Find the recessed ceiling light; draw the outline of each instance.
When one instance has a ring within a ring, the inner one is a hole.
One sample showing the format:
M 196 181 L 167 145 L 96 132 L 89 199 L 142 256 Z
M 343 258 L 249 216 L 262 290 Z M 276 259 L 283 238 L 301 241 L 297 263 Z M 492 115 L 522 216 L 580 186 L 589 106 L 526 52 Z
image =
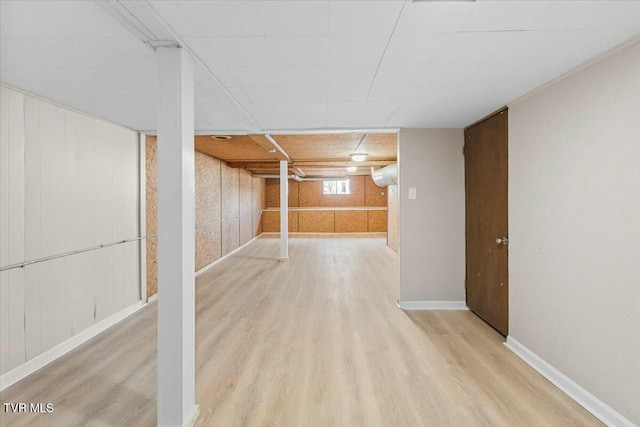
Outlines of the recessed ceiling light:
M 270 148 L 272 149 L 268 149 L 268 152 L 274 154 L 272 153 L 276 153 L 277 150 L 274 148 Z
M 354 172 L 358 169 L 357 168 L 356 166 L 350 166 L 345 169 L 349 172 Z
M 222 141 L 224 141 L 232 139 L 233 138 L 229 135 L 212 135 L 211 138 L 215 140 Z
M 350 155 L 352 161 L 357 162 L 363 162 L 366 158 L 368 154 L 364 153 L 354 153 Z

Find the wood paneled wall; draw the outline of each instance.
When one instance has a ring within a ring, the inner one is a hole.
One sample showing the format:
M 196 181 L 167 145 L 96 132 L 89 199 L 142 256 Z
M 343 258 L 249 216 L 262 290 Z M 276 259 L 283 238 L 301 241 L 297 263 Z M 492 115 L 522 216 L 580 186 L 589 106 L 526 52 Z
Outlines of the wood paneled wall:
M 388 195 L 388 205 L 387 216 L 388 220 L 387 231 L 387 246 L 396 252 L 398 252 L 398 197 L 399 197 L 397 185 L 391 185 L 387 187 Z
M 265 179 L 252 178 L 249 171 L 228 167 L 225 162 L 199 152 L 195 152 L 196 198 L 196 271 L 201 269 L 241 246 L 262 232 L 262 212 L 265 202 Z M 157 233 L 157 153 L 155 136 L 148 136 L 146 141 L 147 211 L 147 234 L 151 235 Z M 147 295 L 157 294 L 157 238 L 150 238 L 147 242 Z
M 127 129 L 98 120 L 4 86 L 0 86 L 0 261 L 2 267 L 53 256 L 61 257 L 0 272 L 0 373 L 6 373 L 140 300 L 139 241 L 134 241 L 69 255 L 65 254 L 138 237 L 139 168 L 137 134 Z
M 346 195 L 323 195 L 323 182 L 305 182 L 289 181 L 289 192 L 288 199 L 289 207 L 295 209 L 289 212 L 289 232 L 387 232 L 387 189 L 376 186 L 370 176 L 352 176 L 350 185 L 352 194 Z M 280 204 L 279 195 L 279 180 L 269 178 L 266 182 L 267 208 L 273 208 L 264 212 L 264 231 L 273 232 L 280 232 L 279 211 Z M 368 208 L 383 208 L 378 210 L 368 210 Z M 352 208 L 347 211 L 343 208 Z

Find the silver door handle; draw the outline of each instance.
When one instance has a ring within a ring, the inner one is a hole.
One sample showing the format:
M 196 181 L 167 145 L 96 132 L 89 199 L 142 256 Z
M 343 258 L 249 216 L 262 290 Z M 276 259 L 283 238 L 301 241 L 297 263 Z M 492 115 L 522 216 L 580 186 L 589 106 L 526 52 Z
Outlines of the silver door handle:
M 508 245 L 508 238 L 506 237 L 500 237 L 496 238 L 496 244 Z

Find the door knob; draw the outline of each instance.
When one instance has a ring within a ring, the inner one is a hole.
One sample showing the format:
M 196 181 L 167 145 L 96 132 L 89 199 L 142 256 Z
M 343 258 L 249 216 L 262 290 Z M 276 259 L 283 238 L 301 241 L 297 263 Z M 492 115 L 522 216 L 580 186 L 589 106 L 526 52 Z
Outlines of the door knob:
M 506 237 L 500 237 L 496 238 L 496 244 L 508 245 L 508 238 Z

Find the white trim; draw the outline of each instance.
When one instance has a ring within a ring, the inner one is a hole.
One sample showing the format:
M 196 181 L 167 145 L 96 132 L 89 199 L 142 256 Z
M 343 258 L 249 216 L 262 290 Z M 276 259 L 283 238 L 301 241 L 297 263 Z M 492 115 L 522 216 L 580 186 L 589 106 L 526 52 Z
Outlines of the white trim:
M 147 297 L 147 303 L 151 303 L 157 300 L 158 298 L 158 294 L 156 291 L 156 293 L 152 295 Z
M 88 328 L 65 341 L 25 362 L 25 363 L 11 370 L 0 376 L 0 390 L 3 390 L 52 362 L 82 344 L 146 306 L 141 300 L 101 321 Z
M 241 246 L 228 253 L 204 267 L 199 270 L 195 272 L 196 278 L 224 260 L 242 249 L 247 246 L 261 236 L 259 235 L 253 238 Z M 157 293 L 153 295 L 157 297 Z
M 522 344 L 510 336 L 507 336 L 505 346 L 519 357 L 535 370 L 593 415 L 608 426 L 632 427 L 636 426 L 632 422 L 593 395 Z
M 194 426 L 199 417 L 200 412 L 199 409 L 199 405 L 195 404 L 191 412 L 184 422 L 182 427 L 190 427 Z
M 398 301 L 397 304 L 400 309 L 405 310 L 468 310 L 468 308 L 465 301 Z

